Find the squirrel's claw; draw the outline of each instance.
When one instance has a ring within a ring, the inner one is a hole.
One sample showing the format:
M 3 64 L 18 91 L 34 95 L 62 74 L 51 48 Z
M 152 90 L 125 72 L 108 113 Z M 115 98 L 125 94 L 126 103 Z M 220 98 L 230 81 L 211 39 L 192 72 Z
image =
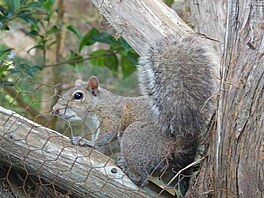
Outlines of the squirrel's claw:
M 70 136 L 71 143 L 74 145 L 82 146 L 84 147 L 88 147 L 95 148 L 95 143 L 92 141 L 86 140 L 85 138 L 78 136 L 72 136 L 71 138 Z

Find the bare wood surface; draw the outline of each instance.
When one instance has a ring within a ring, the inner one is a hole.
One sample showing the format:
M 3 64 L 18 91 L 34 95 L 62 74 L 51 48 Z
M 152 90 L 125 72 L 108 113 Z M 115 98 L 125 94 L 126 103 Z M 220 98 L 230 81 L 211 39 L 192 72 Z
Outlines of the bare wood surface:
M 164 36 L 169 34 L 173 34 L 181 39 L 189 35 L 193 32 L 180 18 L 173 10 L 168 7 L 160 0 L 139 0 L 135 1 L 127 0 L 92 0 L 95 6 L 99 11 L 108 21 L 123 38 L 141 55 L 148 47 L 152 42 L 163 37 Z
M 190 11 L 191 25 L 194 29 L 194 31 L 200 34 L 204 35 L 212 40 L 211 44 L 212 44 L 218 53 L 222 55 L 224 47 L 224 39 L 226 27 L 226 6 L 227 2 L 223 0 L 206 0 L 208 1 L 200 0 L 193 1 L 191 0 L 187 0 Z
M 158 195 L 147 188 L 140 189 L 117 167 L 111 159 L 89 148 L 85 148 L 71 145 L 68 138 L 52 130 L 37 124 L 11 111 L 0 107 L 0 162 L 18 170 L 25 171 L 28 176 L 34 176 L 49 183 L 62 190 L 69 193 L 73 197 L 155 197 Z M 118 171 L 115 173 L 110 172 L 114 167 Z
M 223 67 L 222 71 L 224 79 L 220 98 L 219 125 L 217 133 L 217 141 L 221 143 L 217 145 L 216 160 L 217 164 L 216 171 L 217 181 L 221 181 L 216 185 L 220 190 L 217 191 L 217 197 L 229 197 L 233 195 L 243 197 L 264 197 L 264 162 L 263 158 L 264 132 L 264 59 L 263 55 L 264 49 L 264 37 L 263 32 L 264 28 L 263 24 L 264 18 L 264 2 L 261 0 L 251 0 L 239 1 L 233 0 L 228 2 L 228 11 L 226 41 Z

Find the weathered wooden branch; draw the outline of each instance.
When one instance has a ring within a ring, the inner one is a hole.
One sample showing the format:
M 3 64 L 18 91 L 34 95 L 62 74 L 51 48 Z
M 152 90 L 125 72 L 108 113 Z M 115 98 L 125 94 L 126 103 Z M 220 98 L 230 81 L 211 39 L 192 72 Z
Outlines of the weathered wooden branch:
M 164 36 L 169 34 L 173 34 L 181 39 L 193 33 L 193 32 L 180 18 L 173 10 L 168 7 L 160 0 L 139 0 L 135 1 L 127 0 L 92 0 L 95 6 L 99 11 L 111 24 L 122 37 L 141 55 L 152 42 Z
M 116 167 L 114 162 L 108 157 L 96 151 L 86 147 L 86 148 L 71 145 L 69 139 L 61 134 L 37 124 L 11 111 L 0 107 L 0 163 L 21 171 L 26 172 L 27 176 L 33 176 L 48 183 L 53 184 L 57 189 L 61 189 L 65 192 L 71 194 L 71 197 L 155 197 L 158 195 L 147 188 L 141 189 L 136 186 L 120 169 Z
M 207 37 L 213 40 L 215 40 L 218 42 L 212 42 L 212 44 L 219 54 L 223 54 L 223 49 L 225 32 L 226 28 L 226 7 L 227 1 L 221 0 L 212 0 L 208 1 L 200 0 L 195 1 L 195 2 L 191 0 L 187 0 L 191 14 L 190 15 L 192 27 L 194 28 L 194 31 Z

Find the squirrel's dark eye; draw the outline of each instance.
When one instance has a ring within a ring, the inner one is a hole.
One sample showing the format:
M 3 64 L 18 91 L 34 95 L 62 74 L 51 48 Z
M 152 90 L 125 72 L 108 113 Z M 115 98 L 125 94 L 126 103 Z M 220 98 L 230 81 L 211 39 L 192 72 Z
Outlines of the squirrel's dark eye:
M 79 92 L 76 92 L 74 95 L 74 99 L 77 100 L 79 100 L 83 98 L 83 93 Z

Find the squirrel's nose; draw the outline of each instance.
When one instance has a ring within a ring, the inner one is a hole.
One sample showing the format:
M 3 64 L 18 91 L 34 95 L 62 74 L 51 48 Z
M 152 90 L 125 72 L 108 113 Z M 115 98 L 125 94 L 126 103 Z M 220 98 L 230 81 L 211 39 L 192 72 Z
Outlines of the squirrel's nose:
M 54 115 L 59 115 L 59 108 L 58 108 L 55 106 L 57 105 L 53 106 L 52 113 Z
M 52 111 L 53 116 L 54 115 L 58 115 L 59 113 L 59 111 L 60 110 L 56 109 Z

